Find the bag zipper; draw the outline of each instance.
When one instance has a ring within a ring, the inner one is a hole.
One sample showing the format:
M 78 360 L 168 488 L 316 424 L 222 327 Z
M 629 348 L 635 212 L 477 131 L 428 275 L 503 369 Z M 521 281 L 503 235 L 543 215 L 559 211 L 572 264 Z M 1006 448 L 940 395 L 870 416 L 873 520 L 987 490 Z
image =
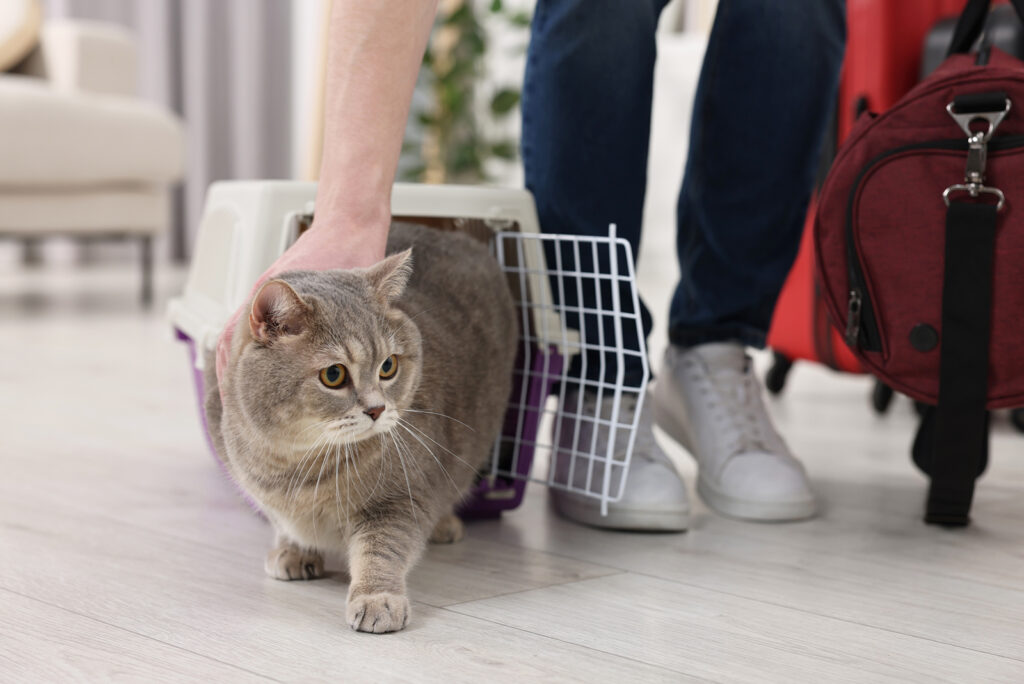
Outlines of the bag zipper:
M 882 351 L 881 336 L 868 291 L 863 269 L 856 246 L 853 222 L 853 208 L 858 189 L 868 172 L 891 156 L 912 150 L 967 150 L 968 144 L 964 138 L 927 141 L 896 147 L 879 154 L 866 163 L 856 177 L 849 194 L 845 230 L 849 285 L 845 334 L 846 343 L 852 348 L 878 352 Z M 1000 151 L 1024 146 L 1024 134 L 992 139 L 987 146 L 990 151 Z

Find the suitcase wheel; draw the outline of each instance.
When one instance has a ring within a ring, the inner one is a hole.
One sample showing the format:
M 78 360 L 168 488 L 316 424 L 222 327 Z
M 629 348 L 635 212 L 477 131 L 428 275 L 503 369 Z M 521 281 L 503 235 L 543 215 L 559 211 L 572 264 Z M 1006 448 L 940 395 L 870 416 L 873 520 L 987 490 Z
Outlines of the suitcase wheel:
M 874 409 L 880 415 L 886 413 L 891 404 L 894 394 L 894 390 L 877 379 L 872 391 L 871 402 Z
M 1019 431 L 1024 432 L 1024 407 L 1011 410 L 1010 417 L 1012 423 L 1017 429 Z
M 778 395 L 784 388 L 788 374 L 793 366 L 793 361 L 778 352 L 773 352 L 773 362 L 766 374 L 765 381 L 765 385 L 769 392 L 774 395 Z

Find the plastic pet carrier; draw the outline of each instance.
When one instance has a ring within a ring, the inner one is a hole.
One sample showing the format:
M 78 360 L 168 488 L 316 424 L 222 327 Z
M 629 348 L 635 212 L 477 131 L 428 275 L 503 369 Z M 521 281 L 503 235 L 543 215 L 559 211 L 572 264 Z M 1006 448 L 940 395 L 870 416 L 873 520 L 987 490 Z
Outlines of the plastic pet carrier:
M 520 504 L 529 479 L 601 500 L 603 509 L 621 497 L 630 461 L 637 421 L 645 396 L 648 373 L 630 245 L 611 231 L 608 237 L 584 237 L 540 234 L 532 197 L 526 190 L 396 184 L 391 199 L 394 220 L 426 225 L 436 229 L 463 231 L 489 244 L 506 276 L 519 315 L 520 345 L 504 427 L 462 513 L 473 517 L 495 516 Z M 256 279 L 312 222 L 316 185 L 307 181 L 218 182 L 209 189 L 184 294 L 170 302 L 169 317 L 179 339 L 188 345 L 202 421 L 205 429 L 203 373 L 205 351 L 214 349 L 222 329 L 232 312 L 245 302 Z M 586 380 L 583 384 L 600 399 L 588 414 L 582 402 L 564 408 L 570 360 L 578 353 L 622 366 L 626 356 L 641 357 L 646 372 L 640 384 Z M 608 436 L 606 449 L 596 450 L 593 439 L 584 444 L 578 435 L 560 435 L 563 426 L 588 423 Z M 598 318 L 599 339 L 587 339 L 585 327 L 577 322 L 586 316 Z M 584 293 L 593 293 L 600 305 L 588 310 L 571 302 L 584 301 Z M 628 399 L 637 409 L 627 419 L 619 409 Z M 548 468 L 533 468 L 535 461 L 548 463 Z M 626 272 L 618 272 L 617 265 L 627 264 Z M 605 264 L 601 272 L 590 264 Z

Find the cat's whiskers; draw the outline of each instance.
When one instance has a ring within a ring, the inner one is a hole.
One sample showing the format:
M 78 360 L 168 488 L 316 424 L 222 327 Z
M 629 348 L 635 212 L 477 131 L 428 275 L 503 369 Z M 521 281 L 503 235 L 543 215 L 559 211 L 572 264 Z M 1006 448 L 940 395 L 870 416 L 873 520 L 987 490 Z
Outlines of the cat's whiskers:
M 404 412 L 428 414 L 443 417 L 456 422 L 474 432 L 476 432 L 476 430 L 462 421 L 448 415 L 438 412 L 423 410 L 419 410 L 406 408 L 401 410 Z
M 317 530 L 317 519 L 319 516 L 317 512 L 317 496 L 319 485 L 323 475 L 324 469 L 329 459 L 330 448 L 322 460 L 320 470 L 316 481 L 312 498 L 312 522 L 314 545 L 319 546 Z M 334 446 L 333 444 L 329 443 L 329 446 Z
M 403 425 L 401 425 L 408 433 L 420 443 L 430 456 L 434 459 L 438 466 L 448 479 L 457 493 L 461 493 L 461 491 L 448 471 L 428 446 L 418 436 Z
M 407 421 L 399 419 L 398 423 L 407 429 L 411 428 L 437 446 L 464 464 L 475 472 L 478 468 L 469 463 L 449 449 L 435 440 L 422 430 L 413 425 Z
M 339 480 L 340 478 L 339 472 L 341 457 L 339 448 L 336 445 L 335 458 L 335 489 L 336 495 L 335 499 L 337 524 L 340 529 L 341 527 L 341 513 L 340 509 L 341 505 L 341 500 Z M 348 514 L 348 503 L 346 500 L 345 504 L 346 512 L 346 517 Z
M 294 469 L 291 479 L 285 493 L 286 500 L 297 494 L 302 482 L 305 478 L 305 464 L 312 459 L 312 463 L 315 464 L 314 450 L 318 454 L 329 442 L 328 433 L 325 431 L 318 436 L 309 449 L 307 449 L 299 463 Z
M 300 476 L 294 488 L 291 489 L 291 498 L 297 500 L 304 484 L 315 469 L 317 461 L 321 460 L 321 473 L 331 448 L 334 444 L 330 436 L 329 431 L 325 431 L 318 440 L 319 446 L 315 450 L 311 449 L 309 455 L 304 458 L 297 470 L 297 474 Z M 302 464 L 308 462 L 308 466 L 303 469 Z
M 379 471 L 377 480 L 370 492 L 365 499 L 371 500 L 382 480 L 383 472 L 386 459 L 384 436 L 383 434 L 378 434 L 380 445 L 380 450 L 381 454 L 379 459 L 380 463 Z
M 356 475 L 360 489 L 362 489 L 363 485 L 361 477 L 359 463 L 353 459 L 352 467 Z M 349 447 L 352 446 L 353 451 L 355 448 L 353 443 L 345 443 L 346 458 L 347 460 L 351 457 L 351 453 Z M 357 490 L 357 493 L 362 493 L 361 491 Z
M 351 524 L 349 510 L 351 504 L 350 483 L 351 478 L 349 475 L 349 455 L 348 444 L 344 444 L 345 453 L 344 455 L 345 467 L 346 498 L 344 507 L 346 519 L 346 529 L 350 531 L 351 529 Z
M 337 420 L 335 419 L 326 419 L 328 420 L 319 421 L 307 426 L 298 432 L 296 434 L 292 442 L 292 450 L 294 450 L 296 443 L 302 435 L 312 429 L 325 426 Z M 327 430 L 322 430 L 321 436 L 327 432 Z
M 403 470 L 403 472 L 407 486 L 407 491 L 409 496 L 410 508 L 417 526 L 419 526 L 418 516 L 416 512 L 416 506 L 413 500 L 408 472 L 405 466 L 404 459 L 400 450 L 399 451 L 396 446 L 396 452 Z M 394 435 L 387 433 L 391 438 L 394 442 Z
M 316 422 L 299 431 L 295 436 L 291 444 L 291 448 L 288 453 L 294 453 L 296 450 L 296 443 L 302 434 L 312 429 L 319 427 L 324 428 L 315 438 L 313 442 L 304 450 L 303 456 L 295 470 L 298 470 L 309 456 L 313 449 L 323 440 L 327 438 L 329 428 L 323 427 L 334 421 L 331 419 Z M 286 495 L 290 493 L 297 473 L 293 473 L 292 477 L 289 482 L 289 486 L 286 491 Z
M 415 455 L 408 444 L 403 438 L 400 433 L 394 432 L 393 435 L 398 446 L 403 450 L 403 454 L 407 456 L 410 464 L 410 469 L 415 467 L 417 473 L 426 479 L 429 479 L 423 469 Z

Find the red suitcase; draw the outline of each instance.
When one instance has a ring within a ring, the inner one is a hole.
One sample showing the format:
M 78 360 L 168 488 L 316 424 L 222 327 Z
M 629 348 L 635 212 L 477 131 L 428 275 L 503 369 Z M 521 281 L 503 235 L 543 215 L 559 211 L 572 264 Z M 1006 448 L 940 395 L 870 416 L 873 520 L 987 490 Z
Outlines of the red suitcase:
M 881 114 L 911 89 L 920 80 L 920 66 L 924 39 L 935 23 L 942 18 L 959 16 L 967 0 L 847 0 L 847 46 L 840 85 L 838 113 L 839 142 L 845 140 L 858 113 L 865 108 Z
M 942 18 L 959 15 L 967 0 L 847 0 L 847 47 L 840 82 L 835 129 L 823 155 L 822 164 L 826 171 L 837 145 L 845 139 L 857 115 L 865 109 L 882 113 L 919 82 L 923 41 L 931 27 Z M 813 241 L 809 228 L 813 223 L 815 204 L 812 200 L 799 251 L 777 303 L 767 341 L 775 356 L 775 361 L 766 378 L 766 386 L 773 394 L 781 391 L 794 360 L 814 361 L 844 372 L 863 373 L 860 364 L 844 343 L 841 334 L 828 324 L 826 309 L 814 276 Z M 880 383 L 875 390 L 873 402 L 877 410 L 884 411 L 892 395 L 892 391 Z

